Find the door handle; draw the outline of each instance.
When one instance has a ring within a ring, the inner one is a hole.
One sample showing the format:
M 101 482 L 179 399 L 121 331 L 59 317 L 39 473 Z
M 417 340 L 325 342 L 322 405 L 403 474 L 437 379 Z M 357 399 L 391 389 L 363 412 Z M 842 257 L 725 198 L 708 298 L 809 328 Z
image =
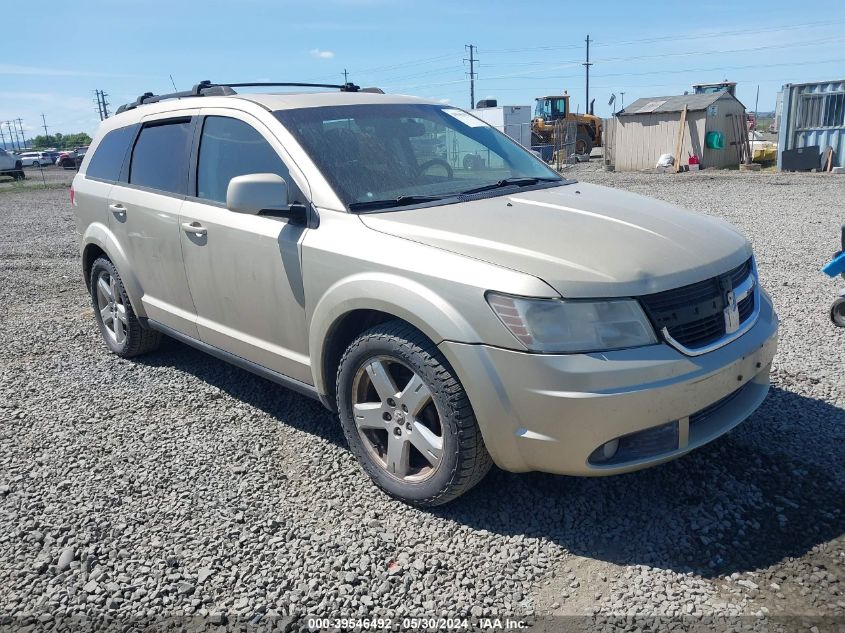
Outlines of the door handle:
M 196 235 L 206 235 L 208 230 L 197 222 L 187 223 L 187 222 L 181 224 L 183 230 L 188 233 L 192 233 Z
M 115 214 L 126 214 L 126 208 L 122 204 L 118 203 L 111 203 L 108 208 Z

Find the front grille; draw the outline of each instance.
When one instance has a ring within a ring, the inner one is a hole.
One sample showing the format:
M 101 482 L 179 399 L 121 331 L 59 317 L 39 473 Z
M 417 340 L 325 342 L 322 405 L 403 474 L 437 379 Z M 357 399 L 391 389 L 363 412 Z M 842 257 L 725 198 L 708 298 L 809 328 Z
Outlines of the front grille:
M 675 289 L 640 297 L 641 303 L 657 331 L 662 331 L 665 326 L 672 338 L 686 347 L 693 349 L 703 347 L 719 340 L 726 335 L 724 311 L 726 304 L 726 290 L 739 286 L 753 272 L 752 261 L 750 258 L 742 264 L 722 275 Z M 738 304 L 740 324 L 746 321 L 754 311 L 754 294 L 753 292 Z

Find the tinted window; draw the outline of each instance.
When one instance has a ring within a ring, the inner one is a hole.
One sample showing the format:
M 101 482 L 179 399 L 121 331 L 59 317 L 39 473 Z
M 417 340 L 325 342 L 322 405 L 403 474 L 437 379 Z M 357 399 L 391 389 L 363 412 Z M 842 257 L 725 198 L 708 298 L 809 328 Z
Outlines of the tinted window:
M 189 154 L 191 125 L 190 118 L 144 126 L 134 147 L 130 171 L 130 183 L 167 192 L 182 194 L 185 190 Z
M 282 176 L 292 186 L 286 167 L 279 156 L 259 132 L 246 123 L 232 118 L 212 116 L 205 119 L 200 145 L 197 178 L 197 197 L 225 203 L 227 188 L 230 180 L 236 176 L 257 173 L 273 173 Z
M 111 131 L 102 139 L 92 157 L 86 173 L 86 177 L 115 181 L 118 180 L 124 159 L 129 146 L 133 139 L 136 126 L 128 126 Z

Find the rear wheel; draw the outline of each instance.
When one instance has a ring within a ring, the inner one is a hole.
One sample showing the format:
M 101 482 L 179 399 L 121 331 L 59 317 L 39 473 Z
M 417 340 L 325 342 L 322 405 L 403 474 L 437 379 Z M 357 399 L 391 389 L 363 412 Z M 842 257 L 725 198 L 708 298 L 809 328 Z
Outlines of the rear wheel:
M 486 475 L 492 464 L 464 389 L 436 346 L 416 329 L 401 321 L 392 321 L 374 327 L 360 335 L 347 349 L 340 363 L 337 379 L 337 404 L 343 429 L 351 450 L 367 473 L 380 488 L 403 501 L 422 506 L 437 506 L 452 500 L 470 489 Z
M 104 341 L 111 351 L 124 358 L 136 356 L 156 349 L 160 343 L 161 333 L 143 327 L 134 312 L 122 281 L 112 262 L 105 258 L 97 258 L 92 267 L 90 277 L 91 294 L 95 317 Z

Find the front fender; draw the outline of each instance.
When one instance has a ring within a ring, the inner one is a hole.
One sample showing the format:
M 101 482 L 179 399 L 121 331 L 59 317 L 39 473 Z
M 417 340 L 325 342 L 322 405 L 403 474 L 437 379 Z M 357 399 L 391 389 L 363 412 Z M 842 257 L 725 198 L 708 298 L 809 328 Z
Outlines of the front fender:
M 309 345 L 314 383 L 320 393 L 328 393 L 323 369 L 325 365 L 326 344 L 335 326 L 346 315 L 356 310 L 375 310 L 391 314 L 411 324 L 422 332 L 436 344 L 443 340 L 478 341 L 480 336 L 466 318 L 449 302 L 429 288 L 420 283 L 398 275 L 382 272 L 368 272 L 350 276 L 338 281 L 325 292 L 313 310 L 309 334 Z M 483 305 L 483 294 L 479 294 L 479 305 Z
M 117 269 L 130 300 L 134 313 L 142 318 L 147 316 L 141 300 L 143 291 L 129 264 L 126 254 L 118 241 L 106 225 L 100 222 L 92 222 L 86 229 L 81 239 L 82 272 L 86 285 L 90 285 L 87 273 L 87 268 L 90 262 L 88 255 L 90 247 L 95 246 L 103 251 Z

